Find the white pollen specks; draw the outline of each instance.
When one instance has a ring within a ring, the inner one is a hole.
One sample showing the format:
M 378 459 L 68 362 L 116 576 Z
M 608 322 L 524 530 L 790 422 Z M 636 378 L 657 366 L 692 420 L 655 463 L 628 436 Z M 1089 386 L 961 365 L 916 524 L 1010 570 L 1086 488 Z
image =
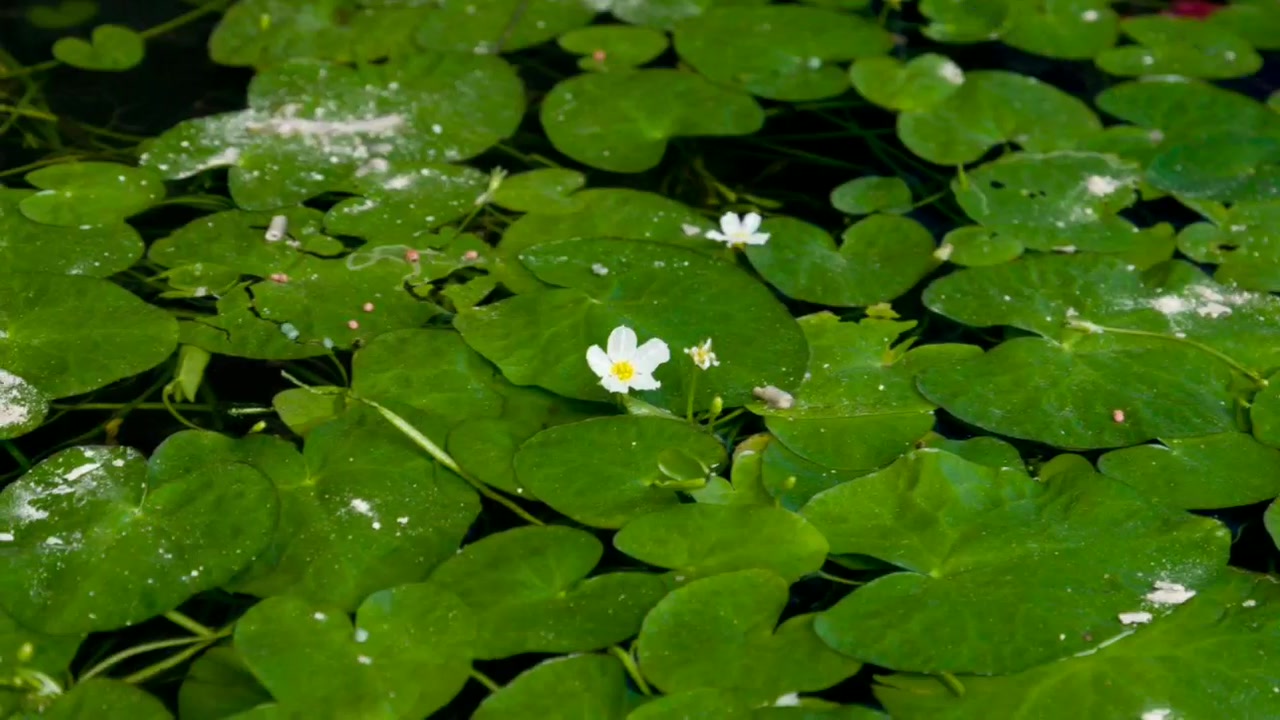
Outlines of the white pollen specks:
M 22 378 L 0 369 L 0 427 L 13 427 L 29 421 L 30 415 L 29 402 L 25 401 L 24 397 L 32 393 L 31 388 Z
M 1099 197 L 1109 196 L 1125 184 L 1119 179 L 1110 177 L 1097 175 L 1092 175 L 1086 181 L 1086 186 L 1089 193 L 1094 196 Z
M 322 612 L 316 612 L 313 614 L 313 618 L 318 621 L 323 621 L 327 620 L 327 615 Z
M 1169 718 L 1173 710 L 1166 708 L 1160 708 L 1147 711 L 1142 714 L 1140 720 L 1165 720 Z
M 1096 10 L 1087 10 L 1080 14 L 1081 20 L 1088 23 L 1097 22 L 1100 18 L 1100 13 Z
M 1150 623 L 1153 618 L 1151 613 L 1143 611 L 1120 613 L 1118 618 L 1122 624 L 1127 625 L 1143 624 Z
M 1180 584 L 1164 581 L 1155 581 L 1153 591 L 1145 595 L 1147 601 L 1161 605 L 1180 605 L 1196 595 L 1196 591 L 1191 590 Z
M 1258 294 L 1242 291 L 1230 292 L 1217 290 L 1206 285 L 1193 285 L 1186 288 L 1181 292 L 1165 294 L 1150 301 L 1149 306 L 1170 318 L 1187 313 L 1194 313 L 1201 317 L 1216 319 L 1230 315 L 1237 308 L 1254 300 Z
M 1257 601 L 1253 599 L 1248 599 L 1242 602 L 1242 607 L 1247 608 L 1252 608 L 1257 606 Z
M 363 643 L 367 641 L 369 636 L 369 632 L 362 628 L 356 628 L 354 634 L 354 638 L 355 642 L 359 643 Z
M 591 267 L 592 273 L 598 276 L 605 276 L 609 274 L 609 269 L 601 263 L 594 263 Z
M 365 665 L 371 665 L 373 661 L 369 656 L 363 655 L 357 656 L 357 660 L 360 664 Z
M 14 534 L 9 532 L 2 532 L 0 535 L 0 542 L 14 542 L 15 538 Z

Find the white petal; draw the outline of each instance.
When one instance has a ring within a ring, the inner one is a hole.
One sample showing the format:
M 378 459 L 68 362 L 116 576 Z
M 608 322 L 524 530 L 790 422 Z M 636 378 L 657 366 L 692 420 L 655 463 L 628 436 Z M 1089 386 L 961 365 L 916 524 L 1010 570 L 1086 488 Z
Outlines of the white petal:
M 609 359 L 614 362 L 631 360 L 636 351 L 637 343 L 637 337 L 634 331 L 626 326 L 619 326 L 612 331 L 607 342 L 607 354 Z
M 755 231 L 759 229 L 762 219 L 758 213 L 752 212 L 746 215 L 743 219 L 742 228 L 745 233 L 755 233 Z
M 593 345 L 587 350 L 586 357 L 587 361 L 592 371 L 598 376 L 602 378 L 609 377 L 612 364 L 604 350 L 599 345 Z
M 670 361 L 670 353 L 668 345 L 659 338 L 653 338 L 646 342 L 635 351 L 632 362 L 634 368 L 638 375 L 650 375 L 660 364 Z
M 754 233 L 745 239 L 746 244 L 753 245 L 761 245 L 766 244 L 770 237 L 770 233 Z
M 710 230 L 705 235 L 706 238 L 722 242 L 729 242 L 728 236 L 716 230 Z
M 655 379 L 651 373 L 637 372 L 630 382 L 631 387 L 638 390 L 655 390 L 661 388 L 661 383 Z
M 622 393 L 627 393 L 629 388 L 628 383 L 622 381 L 610 374 L 601 378 L 600 384 L 609 392 Z
M 726 212 L 720 219 L 720 225 L 722 232 L 728 235 L 732 235 L 739 231 L 741 227 L 741 222 L 739 217 L 736 213 L 730 212 Z

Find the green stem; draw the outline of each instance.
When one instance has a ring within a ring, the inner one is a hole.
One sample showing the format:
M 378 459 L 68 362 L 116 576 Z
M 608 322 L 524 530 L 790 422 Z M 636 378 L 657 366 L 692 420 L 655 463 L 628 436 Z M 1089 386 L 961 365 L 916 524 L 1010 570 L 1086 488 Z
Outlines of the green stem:
M 129 675 L 122 679 L 129 684 L 139 684 L 162 672 L 183 662 L 206 649 L 220 640 L 230 635 L 230 628 L 213 637 L 202 640 L 178 653 Z
M 191 632 L 195 635 L 207 638 L 216 636 L 217 632 L 210 628 L 175 610 L 164 613 L 165 618 Z
M 739 408 L 714 420 L 708 426 L 708 430 L 713 429 L 718 425 L 722 424 L 744 413 L 747 410 L 744 408 Z
M 152 642 L 128 648 L 106 658 L 79 676 L 78 682 L 82 682 L 103 673 L 121 662 L 130 658 L 156 650 L 208 642 L 208 638 L 200 637 L 184 637 Z
M 689 423 L 694 423 L 694 408 L 698 377 L 700 370 L 696 363 L 693 366 L 691 379 L 689 384 L 687 404 L 687 413 L 686 418 Z
M 1069 319 L 1066 324 L 1073 329 L 1089 332 L 1106 332 L 1115 334 L 1154 338 L 1184 344 L 1204 352 L 1220 360 L 1253 381 L 1260 388 L 1265 388 L 1268 384 L 1267 380 L 1260 375 L 1254 372 L 1235 359 L 1213 348 L 1193 340 L 1168 335 L 1156 332 L 1103 326 L 1075 319 Z
M 609 652 L 619 659 L 622 663 L 628 674 L 635 683 L 637 687 L 644 695 L 649 696 L 653 694 L 651 689 L 648 685 L 640 671 L 634 659 L 630 653 L 615 645 L 609 648 Z
M 470 671 L 470 677 L 486 687 L 491 693 L 495 693 L 502 689 L 500 685 L 478 670 L 473 667 Z
M 965 694 L 965 689 L 962 683 L 950 672 L 944 671 L 938 674 L 941 681 L 957 696 L 962 698 Z
M 167 390 L 161 393 L 161 398 L 163 403 L 171 416 L 177 420 L 183 425 L 191 429 L 203 432 L 203 428 L 191 422 L 175 409 L 169 399 L 170 394 Z
M 815 574 L 822 578 L 834 582 L 854 586 L 861 586 L 865 584 L 865 582 L 846 579 L 823 571 L 819 571 Z
M 182 15 L 143 31 L 139 33 L 145 40 L 150 38 L 167 33 L 191 22 L 209 13 L 219 11 L 229 4 L 231 0 L 213 0 Z
M 0 442 L 9 454 L 18 464 L 24 473 L 31 468 L 31 463 L 24 453 L 12 442 L 8 440 L 0 441 Z

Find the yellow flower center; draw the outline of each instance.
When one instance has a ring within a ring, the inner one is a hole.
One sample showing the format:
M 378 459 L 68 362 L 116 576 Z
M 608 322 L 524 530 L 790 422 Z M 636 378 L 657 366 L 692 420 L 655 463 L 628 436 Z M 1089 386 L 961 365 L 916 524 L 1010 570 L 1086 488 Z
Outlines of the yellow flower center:
M 615 362 L 611 369 L 611 374 L 619 380 L 625 382 L 629 381 L 635 376 L 636 372 L 634 366 L 628 361 Z

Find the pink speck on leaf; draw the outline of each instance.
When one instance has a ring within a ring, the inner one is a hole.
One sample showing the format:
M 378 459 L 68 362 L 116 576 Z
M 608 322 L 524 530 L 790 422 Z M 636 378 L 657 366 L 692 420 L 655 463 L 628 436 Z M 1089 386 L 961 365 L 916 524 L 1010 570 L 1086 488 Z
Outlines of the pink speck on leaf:
M 352 330 L 358 330 L 360 326 L 359 321 L 352 319 L 347 322 L 348 328 Z
M 362 305 L 362 310 L 367 313 L 369 312 L 373 312 L 375 308 L 374 304 L 371 302 L 367 302 Z

